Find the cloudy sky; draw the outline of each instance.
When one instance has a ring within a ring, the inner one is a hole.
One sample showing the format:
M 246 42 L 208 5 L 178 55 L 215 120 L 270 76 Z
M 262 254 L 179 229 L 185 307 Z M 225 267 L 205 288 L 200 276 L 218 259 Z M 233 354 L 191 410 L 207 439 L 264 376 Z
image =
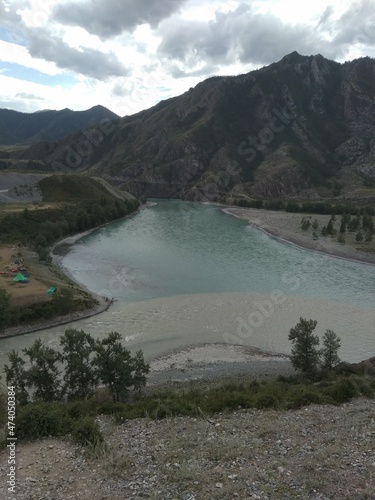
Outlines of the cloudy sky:
M 87 109 L 97 104 L 103 105 L 122 116 L 134 113 L 151 106 L 163 99 L 182 93 L 211 75 L 233 75 L 247 72 L 279 60 L 285 55 L 295 50 L 304 55 L 321 54 L 326 57 L 341 62 L 363 56 L 375 57 L 375 0 L 215 0 L 0 0 L 0 107 L 30 112 L 42 109 Z

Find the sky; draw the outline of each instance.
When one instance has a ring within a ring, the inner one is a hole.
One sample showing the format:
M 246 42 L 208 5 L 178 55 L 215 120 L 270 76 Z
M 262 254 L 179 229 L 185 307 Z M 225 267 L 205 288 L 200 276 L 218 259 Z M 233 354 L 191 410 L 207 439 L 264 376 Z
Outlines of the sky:
M 99 104 L 105 106 L 121 116 L 129 115 L 150 107 L 164 99 L 181 94 L 210 76 L 242 74 L 277 61 L 294 50 L 303 55 L 320 54 L 329 59 L 342 62 L 365 56 L 375 57 L 375 0 L 369 0 L 161 0 L 0 0 L 0 107 L 29 112 L 45 109 L 64 109 L 83 110 Z

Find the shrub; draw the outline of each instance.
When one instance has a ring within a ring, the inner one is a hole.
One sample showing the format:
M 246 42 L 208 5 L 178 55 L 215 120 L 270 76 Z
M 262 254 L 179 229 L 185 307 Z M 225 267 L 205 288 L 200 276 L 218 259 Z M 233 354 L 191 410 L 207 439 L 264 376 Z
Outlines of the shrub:
M 302 387 L 303 388 L 295 388 L 290 394 L 289 399 L 286 406 L 290 409 L 296 409 L 304 406 L 308 406 L 311 404 L 322 404 L 327 402 L 322 394 L 314 390 Z
M 346 402 L 350 400 L 354 397 L 359 395 L 359 391 L 355 384 L 351 378 L 345 378 L 343 379 L 339 379 L 328 392 L 329 396 L 331 396 L 334 401 L 338 403 L 342 403 Z
M 87 415 L 94 416 L 98 413 L 102 413 L 96 410 L 96 406 L 92 400 L 86 399 L 84 400 L 67 403 L 67 413 L 70 417 L 74 419 L 78 419 L 82 417 Z
M 72 437 L 76 443 L 86 446 L 89 445 L 95 446 L 103 441 L 103 436 L 97 423 L 94 418 L 89 416 L 85 416 L 74 424 L 72 431 Z
M 28 439 L 32 440 L 49 436 L 57 436 L 64 435 L 70 432 L 72 427 L 72 421 L 69 416 L 65 413 L 65 409 L 63 405 L 59 404 L 50 404 L 41 403 L 37 404 L 33 404 L 21 407 L 19 414 L 16 419 L 16 425 L 18 437 L 21 439 Z
M 271 408 L 275 408 L 275 410 L 278 406 L 278 401 L 276 397 L 272 394 L 269 394 L 265 393 L 260 395 L 255 399 L 255 407 L 258 408 L 262 409 Z

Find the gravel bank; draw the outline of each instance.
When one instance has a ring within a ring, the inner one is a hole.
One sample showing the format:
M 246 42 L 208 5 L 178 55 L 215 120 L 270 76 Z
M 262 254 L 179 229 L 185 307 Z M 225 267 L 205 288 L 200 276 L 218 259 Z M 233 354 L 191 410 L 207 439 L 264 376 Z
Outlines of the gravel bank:
M 269 211 L 267 210 L 233 207 L 223 209 L 224 212 L 247 221 L 251 225 L 280 240 L 289 243 L 308 249 L 337 257 L 369 264 L 375 264 L 375 241 L 365 245 L 355 242 L 353 233 L 345 245 L 341 244 L 335 239 L 329 236 L 325 237 L 319 236 L 316 240 L 312 236 L 312 230 L 306 231 L 302 231 L 301 226 L 301 219 L 304 217 L 309 217 L 308 214 L 301 214 L 289 213 L 281 211 Z M 329 223 L 330 215 L 324 215 L 314 214 L 310 220 L 317 219 L 320 228 Z M 338 228 L 340 216 L 336 224 Z

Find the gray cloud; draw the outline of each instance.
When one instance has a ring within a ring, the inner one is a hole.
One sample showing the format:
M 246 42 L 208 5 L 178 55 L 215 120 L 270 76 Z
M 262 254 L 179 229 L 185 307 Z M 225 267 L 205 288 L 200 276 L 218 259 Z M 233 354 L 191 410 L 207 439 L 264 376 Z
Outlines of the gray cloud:
M 26 0 L 22 0 L 14 1 L 11 3 L 4 0 L 0 0 L 0 19 L 2 24 L 8 24 L 13 25 L 19 23 L 21 20 L 21 16 L 17 12 L 18 9 L 24 7 L 30 3 Z
M 192 77 L 205 77 L 208 75 L 212 75 L 219 71 L 219 65 L 205 65 L 201 68 L 191 71 L 184 71 L 179 68 L 176 64 L 172 64 L 169 68 L 169 72 L 172 77 L 177 79 L 181 78 Z
M 162 20 L 167 18 L 172 14 L 178 11 L 187 0 L 108 0 L 104 2 L 103 0 L 87 0 L 83 2 L 72 1 L 58 6 L 54 9 L 53 16 L 55 20 L 64 24 L 83 27 L 90 33 L 97 35 L 104 40 L 120 34 L 124 31 L 132 31 L 139 25 L 147 23 L 155 28 Z
M 11 2 L 8 2 L 4 0 L 0 0 L 0 24 L 3 29 L 2 38 L 12 43 L 25 44 L 24 29 L 24 25 L 22 21 L 22 17 L 16 12 L 20 9 L 29 6 L 28 0 L 15 0 Z
M 347 45 L 358 42 L 366 45 L 373 46 L 375 45 L 375 10 L 373 0 L 363 0 L 353 3 L 348 10 L 334 23 L 330 22 L 330 27 L 332 30 L 332 24 L 336 34 L 333 42 L 338 45 Z
M 105 80 L 113 76 L 129 76 L 130 70 L 124 67 L 113 53 L 105 53 L 89 48 L 76 49 L 69 46 L 57 37 L 49 34 L 46 30 L 30 30 L 29 35 L 30 43 L 28 49 L 31 56 L 53 62 L 60 68 L 69 70 L 99 80 Z
M 158 53 L 169 60 L 169 73 L 175 77 L 189 75 L 178 68 L 173 62 L 180 62 L 187 68 L 195 69 L 197 65 L 222 66 L 237 62 L 258 64 L 268 64 L 281 59 L 284 55 L 296 50 L 303 55 L 321 54 L 328 58 L 335 59 L 344 57 L 351 45 L 357 42 L 375 45 L 375 15 L 372 0 L 362 0 L 352 5 L 337 21 L 332 19 L 332 9 L 327 7 L 316 26 L 287 24 L 271 14 L 256 14 L 249 4 L 242 3 L 237 9 L 226 13 L 218 13 L 214 21 L 208 23 L 182 20 L 178 23 L 175 18 L 162 21 L 157 32 L 163 38 L 158 48 Z
M 17 93 L 15 97 L 18 98 L 31 100 L 35 100 L 44 101 L 45 99 L 32 93 L 20 92 L 21 93 Z

